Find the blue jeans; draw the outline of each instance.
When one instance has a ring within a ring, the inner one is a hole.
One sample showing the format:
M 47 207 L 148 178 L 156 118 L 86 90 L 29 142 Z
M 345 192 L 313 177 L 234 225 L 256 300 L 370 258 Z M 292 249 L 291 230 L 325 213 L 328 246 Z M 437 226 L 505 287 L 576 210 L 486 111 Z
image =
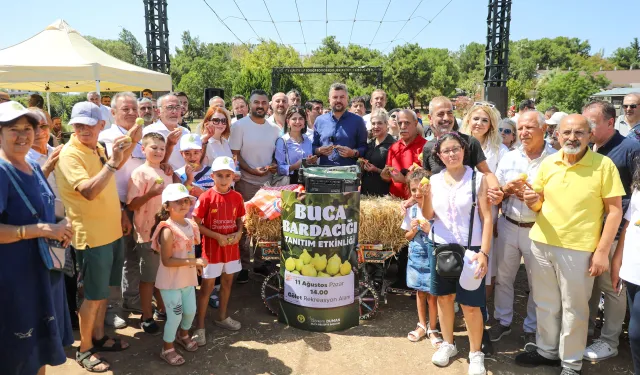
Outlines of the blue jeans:
M 160 292 L 166 308 L 167 317 L 164 329 L 163 340 L 167 343 L 174 343 L 176 336 L 179 325 L 182 330 L 189 330 L 196 314 L 196 306 L 195 289 L 192 285 L 179 289 L 161 289 Z
M 634 365 L 634 371 L 635 375 L 640 375 L 640 286 L 627 282 L 625 284 L 627 289 L 628 297 L 628 304 L 630 311 L 630 322 L 628 327 L 628 331 L 631 349 L 631 352 Z

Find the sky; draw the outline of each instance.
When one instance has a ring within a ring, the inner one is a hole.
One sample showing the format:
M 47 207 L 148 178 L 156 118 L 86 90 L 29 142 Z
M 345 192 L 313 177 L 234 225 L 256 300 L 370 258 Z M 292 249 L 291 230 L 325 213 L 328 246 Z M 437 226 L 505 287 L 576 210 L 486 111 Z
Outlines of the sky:
M 341 44 L 355 43 L 389 53 L 395 45 L 411 42 L 422 46 L 458 50 L 460 46 L 472 42 L 486 43 L 488 0 L 205 0 L 230 29 L 225 26 L 203 0 L 167 0 L 167 6 L 170 47 L 172 51 L 181 45 L 180 36 L 187 30 L 204 42 L 239 42 L 256 43 L 260 37 L 291 45 L 302 54 L 307 54 L 318 48 L 321 41 L 326 35 L 335 35 Z M 593 53 L 603 50 L 607 57 L 617 48 L 628 46 L 633 37 L 640 37 L 640 0 L 617 0 L 610 6 L 599 0 L 512 0 L 511 40 L 564 36 L 589 40 Z M 131 31 L 142 45 L 146 46 L 145 35 L 144 4 L 142 0 L 81 1 L 77 0 L 0 0 L 0 23 L 3 31 L 0 35 L 0 50 L 18 43 L 34 35 L 59 18 L 63 19 L 82 34 L 105 39 L 116 39 L 122 27 Z

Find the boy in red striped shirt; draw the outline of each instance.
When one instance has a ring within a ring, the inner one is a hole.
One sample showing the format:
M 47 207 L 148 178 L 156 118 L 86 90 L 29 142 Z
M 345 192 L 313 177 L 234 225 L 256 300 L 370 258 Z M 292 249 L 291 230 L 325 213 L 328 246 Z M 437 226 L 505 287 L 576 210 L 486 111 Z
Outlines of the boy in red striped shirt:
M 208 264 L 203 270 L 201 287 L 197 300 L 197 325 L 193 337 L 200 347 L 206 344 L 204 324 L 209 298 L 214 288 L 216 278 L 220 277 L 221 284 L 220 295 L 219 319 L 213 322 L 218 326 L 231 330 L 238 330 L 242 327 L 240 323 L 227 315 L 227 308 L 233 281 L 233 274 L 238 272 L 242 269 L 240 261 L 239 243 L 243 229 L 242 218 L 245 214 L 243 197 L 237 192 L 231 189 L 235 172 L 235 161 L 229 157 L 218 157 L 213 162 L 211 171 L 215 185 L 199 197 L 193 212 L 193 217 L 198 226 L 203 237 L 202 257 L 207 260 Z

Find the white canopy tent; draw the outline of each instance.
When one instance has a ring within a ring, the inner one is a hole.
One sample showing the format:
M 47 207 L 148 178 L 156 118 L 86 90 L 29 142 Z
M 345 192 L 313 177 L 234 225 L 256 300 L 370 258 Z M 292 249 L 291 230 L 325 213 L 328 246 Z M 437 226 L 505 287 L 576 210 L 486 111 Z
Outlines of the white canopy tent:
M 29 91 L 39 91 L 50 92 L 67 92 L 110 91 L 138 91 L 148 88 L 155 91 L 171 91 L 171 76 L 143 68 L 119 60 L 107 54 L 86 40 L 79 32 L 72 28 L 63 20 L 59 19 L 34 36 L 16 45 L 0 50 L 0 88 Z

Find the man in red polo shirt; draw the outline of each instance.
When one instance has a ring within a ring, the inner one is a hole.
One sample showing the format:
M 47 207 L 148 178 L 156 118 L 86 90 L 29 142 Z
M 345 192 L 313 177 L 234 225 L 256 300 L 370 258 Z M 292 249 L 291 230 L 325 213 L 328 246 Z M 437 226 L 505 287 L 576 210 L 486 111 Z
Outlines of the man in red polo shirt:
M 405 109 L 397 112 L 397 123 L 400 129 L 400 139 L 389 148 L 386 165 L 390 167 L 380 176 L 384 179 L 391 180 L 390 194 L 394 196 L 406 199 L 411 195 L 405 185 L 407 171 L 415 163 L 421 166 L 422 164 L 418 157 L 422 153 L 426 140 L 419 134 L 418 127 L 418 120 L 415 112 L 409 109 Z

